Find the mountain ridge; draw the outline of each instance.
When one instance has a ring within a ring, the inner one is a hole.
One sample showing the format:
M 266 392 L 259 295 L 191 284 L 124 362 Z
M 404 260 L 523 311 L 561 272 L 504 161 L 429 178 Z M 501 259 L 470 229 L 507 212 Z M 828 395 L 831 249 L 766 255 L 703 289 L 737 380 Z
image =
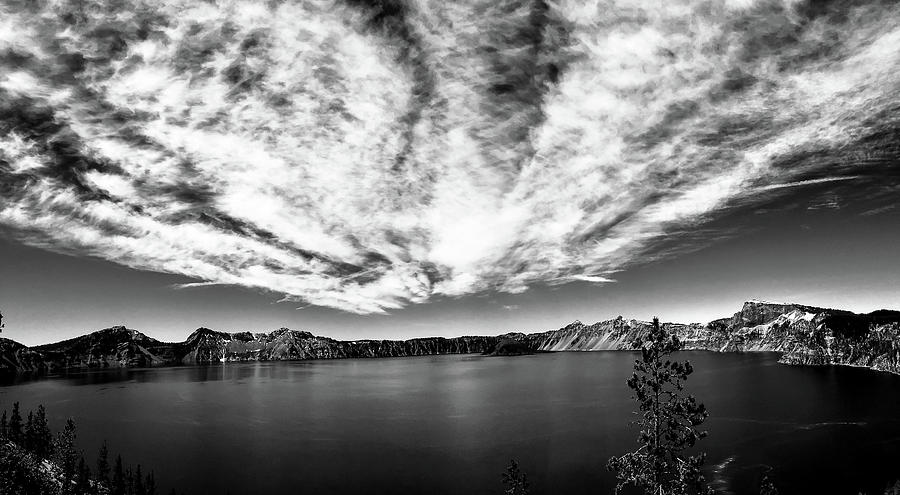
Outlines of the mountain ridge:
M 587 325 L 578 320 L 555 330 L 527 334 L 514 332 L 493 336 L 426 337 L 403 340 L 361 340 L 343 341 L 283 327 L 269 332 L 222 332 L 203 327 L 197 329 L 181 342 L 164 342 L 123 326 L 116 326 L 58 342 L 31 347 L 0 337 L 0 372 L 49 372 L 73 369 L 186 365 L 221 362 L 416 356 L 447 354 L 505 354 L 500 350 L 515 343 L 516 353 L 564 351 L 632 350 L 635 341 L 650 329 L 651 322 L 619 317 Z M 792 303 L 778 303 L 750 300 L 734 315 L 704 323 L 662 323 L 663 327 L 676 333 L 684 342 L 686 350 L 705 350 L 719 352 L 780 352 L 784 364 L 857 366 L 900 374 L 900 311 L 879 310 L 864 314 Z

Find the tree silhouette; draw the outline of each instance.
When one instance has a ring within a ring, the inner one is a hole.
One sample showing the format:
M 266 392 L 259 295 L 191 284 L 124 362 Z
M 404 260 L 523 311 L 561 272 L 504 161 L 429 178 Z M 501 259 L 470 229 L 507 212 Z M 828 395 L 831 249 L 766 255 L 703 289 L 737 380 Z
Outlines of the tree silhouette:
M 652 327 L 648 334 L 633 344 L 641 350 L 641 358 L 635 361 L 633 376 L 626 381 L 634 393 L 633 398 L 638 402 L 641 416 L 635 423 L 641 428 L 638 439 L 639 449 L 609 460 L 608 468 L 617 474 L 616 493 L 629 484 L 649 495 L 681 495 L 697 493 L 713 493 L 706 486 L 700 470 L 706 454 L 688 456 L 684 453 L 707 434 L 696 429 L 708 416 L 705 406 L 690 395 L 685 395 L 683 385 L 693 370 L 689 362 L 671 361 L 669 356 L 683 347 L 676 335 L 670 334 L 660 327 L 658 318 L 654 318 Z
M 32 438 L 33 445 L 32 449 L 39 458 L 45 459 L 50 457 L 52 453 L 52 433 L 49 427 L 45 407 L 40 404 L 34 417 L 33 425 Z
M 116 459 L 115 466 L 113 472 L 113 477 L 111 491 L 111 495 L 124 495 L 126 492 L 126 483 L 121 456 L 119 455 Z
M 134 495 L 146 495 L 143 477 L 142 476 L 141 467 L 138 463 L 134 476 L 134 489 L 133 491 Z
M 502 476 L 503 483 L 505 487 L 504 495 L 528 495 L 530 484 L 525 473 L 520 470 L 517 461 L 511 460 L 509 465 Z
M 76 470 L 80 455 L 75 449 L 76 428 L 74 419 L 68 418 L 63 432 L 58 433 L 57 437 L 54 443 L 54 462 L 61 468 L 63 485 L 68 486 L 75 480 Z
M 777 495 L 780 493 L 769 476 L 768 470 L 763 476 L 760 485 L 760 495 Z
M 82 455 L 79 460 L 75 480 L 75 492 L 80 495 L 90 493 L 91 489 L 91 471 Z
M 19 402 L 14 402 L 8 426 L 8 438 L 15 443 L 21 443 L 23 439 L 22 424 L 22 418 L 20 413 Z
M 28 450 L 34 450 L 34 416 L 33 411 L 29 411 L 28 414 L 24 429 L 23 446 Z
M 108 448 L 107 443 L 105 440 L 100 448 L 96 465 L 97 473 L 97 480 L 104 485 L 108 485 L 109 481 L 110 468 L 108 460 Z
M 147 495 L 155 495 L 156 490 L 155 476 L 153 470 L 146 476 L 145 490 Z

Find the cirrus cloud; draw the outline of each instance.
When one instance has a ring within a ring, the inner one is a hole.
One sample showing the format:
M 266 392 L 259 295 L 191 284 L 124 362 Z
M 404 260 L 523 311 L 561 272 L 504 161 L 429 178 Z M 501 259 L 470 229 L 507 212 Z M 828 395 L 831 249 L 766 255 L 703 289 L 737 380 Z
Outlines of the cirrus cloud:
M 856 155 L 897 153 L 888 134 L 896 129 L 900 80 L 900 8 L 892 2 L 744 0 L 727 2 L 598 0 L 441 2 L 428 0 L 265 2 L 116 1 L 0 3 L 0 222 L 25 242 L 55 250 L 100 257 L 135 268 L 186 275 L 201 285 L 230 284 L 275 291 L 286 299 L 361 313 L 379 313 L 438 295 L 457 296 L 485 290 L 521 292 L 534 283 L 611 282 L 605 275 L 652 256 L 661 239 L 692 229 L 734 205 L 806 185 L 855 178 L 885 164 Z

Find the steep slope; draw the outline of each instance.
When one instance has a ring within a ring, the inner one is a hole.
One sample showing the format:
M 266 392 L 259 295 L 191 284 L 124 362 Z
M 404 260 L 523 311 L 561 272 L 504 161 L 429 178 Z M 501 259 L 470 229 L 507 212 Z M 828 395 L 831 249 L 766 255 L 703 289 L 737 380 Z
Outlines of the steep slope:
M 9 339 L 0 338 L 0 371 L 6 370 L 25 371 L 36 371 L 41 369 L 44 365 L 44 359 L 41 354 L 19 343 Z
M 679 335 L 688 350 L 707 350 L 721 352 L 739 352 L 770 351 L 784 353 L 780 361 L 791 364 L 829 365 L 834 364 L 866 367 L 878 370 L 900 373 L 900 312 L 883 310 L 866 314 L 800 305 L 750 301 L 730 318 L 715 320 L 706 325 L 664 323 L 663 326 Z M 622 350 L 632 349 L 634 341 L 649 330 L 650 323 L 636 320 L 626 320 L 619 318 L 587 326 L 577 321 L 558 330 L 524 336 L 537 350 L 560 351 Z
M 47 369 L 110 367 L 142 367 L 166 364 L 171 354 L 168 345 L 151 338 L 138 331 L 116 326 L 64 341 L 31 348 L 42 356 Z
M 577 320 L 570 324 L 557 330 L 542 333 L 526 335 L 522 338 L 537 350 L 546 351 L 583 351 L 631 349 L 634 341 L 649 331 L 652 323 L 632 319 L 627 321 L 620 316 L 615 319 L 586 325 Z M 691 335 L 693 332 L 702 330 L 702 326 L 698 324 L 687 325 L 674 323 L 662 323 L 663 327 L 670 331 L 676 332 L 681 336 Z

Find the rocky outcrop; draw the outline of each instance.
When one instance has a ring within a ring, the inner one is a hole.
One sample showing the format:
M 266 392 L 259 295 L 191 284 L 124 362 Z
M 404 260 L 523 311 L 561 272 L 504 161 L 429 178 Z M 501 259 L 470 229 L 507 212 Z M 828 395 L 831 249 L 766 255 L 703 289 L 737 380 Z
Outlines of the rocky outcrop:
M 0 338 L 0 371 L 5 370 L 24 372 L 41 370 L 45 360 L 41 354 L 17 342 L 4 338 Z
M 165 343 L 124 327 L 114 327 L 65 341 L 31 348 L 7 339 L 0 339 L 0 371 L 50 371 L 72 368 L 139 367 L 220 362 L 392 357 L 474 353 L 512 355 L 554 351 L 629 350 L 651 328 L 651 322 L 619 318 L 587 325 L 577 321 L 556 330 L 532 334 L 512 333 L 496 336 L 433 337 L 404 340 L 370 340 L 342 341 L 284 328 L 268 333 L 226 333 L 204 328 L 197 329 L 182 343 Z M 701 324 L 663 323 L 664 328 L 677 334 L 685 344 L 685 349 L 730 352 L 774 351 L 782 353 L 781 362 L 788 364 L 861 366 L 877 370 L 900 373 L 900 312 L 883 310 L 867 314 L 799 305 L 749 301 L 732 317 Z
M 684 343 L 687 350 L 706 350 L 720 352 L 745 352 L 768 351 L 782 353 L 781 362 L 788 364 L 860 366 L 882 371 L 900 373 L 900 312 L 883 310 L 867 314 L 856 314 L 846 311 L 799 305 L 749 301 L 730 318 L 715 320 L 705 325 L 663 323 L 664 327 L 677 334 Z M 578 321 L 554 331 L 525 336 L 538 350 L 559 351 L 624 350 L 633 349 L 635 341 L 649 330 L 651 323 L 637 320 L 626 320 L 619 318 L 586 326 Z
M 577 320 L 570 324 L 557 330 L 542 333 L 526 335 L 522 338 L 537 350 L 546 351 L 586 351 L 631 349 L 635 340 L 648 332 L 651 327 L 652 323 L 636 320 L 625 320 L 621 316 L 615 319 L 586 325 Z M 663 323 L 662 326 L 670 332 L 675 332 L 682 336 L 688 336 L 693 332 L 701 330 L 704 326 L 698 324 L 688 325 L 673 323 Z

